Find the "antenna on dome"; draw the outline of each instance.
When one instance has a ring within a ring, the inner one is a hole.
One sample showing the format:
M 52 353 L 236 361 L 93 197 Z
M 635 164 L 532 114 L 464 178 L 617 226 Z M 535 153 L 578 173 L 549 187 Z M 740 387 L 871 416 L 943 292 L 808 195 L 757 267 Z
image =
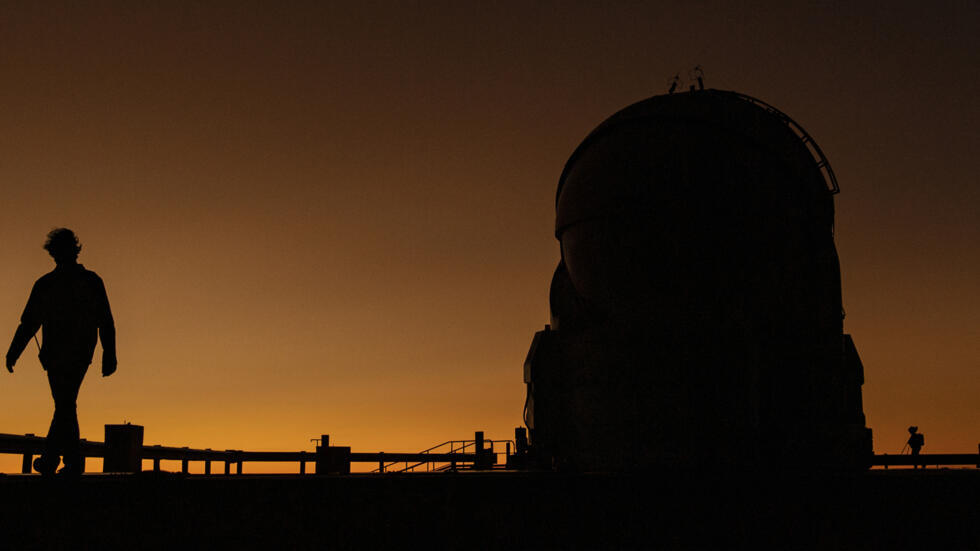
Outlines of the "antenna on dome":
M 704 81 L 703 83 L 704 73 L 702 68 L 699 64 L 690 71 L 689 76 L 690 80 L 697 80 L 698 90 L 704 90 Z

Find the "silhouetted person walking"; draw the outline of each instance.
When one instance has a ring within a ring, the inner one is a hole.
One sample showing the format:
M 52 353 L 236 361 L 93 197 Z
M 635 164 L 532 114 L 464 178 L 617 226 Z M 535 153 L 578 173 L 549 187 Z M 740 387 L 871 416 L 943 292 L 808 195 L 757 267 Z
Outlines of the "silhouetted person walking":
M 80 475 L 83 469 L 80 447 L 76 402 L 81 383 L 92 360 L 97 339 L 101 338 L 103 348 L 102 375 L 108 376 L 115 372 L 117 363 L 114 324 L 104 285 L 100 277 L 76 262 L 81 246 L 73 231 L 59 227 L 49 233 L 44 247 L 56 262 L 56 268 L 35 283 L 6 357 L 6 367 L 12 374 L 15 363 L 39 328 L 43 328 L 43 338 L 39 358 L 48 378 L 55 404 L 55 410 L 42 455 L 34 461 L 34 469 L 45 475 L 53 474 L 62 458 L 65 466 L 60 472 L 67 475 Z
M 907 444 L 911 450 L 911 454 L 914 458 L 919 455 L 921 449 L 924 445 L 924 435 L 917 432 L 918 428 L 917 426 L 911 426 L 907 429 L 910 434 Z M 918 468 L 918 464 L 913 464 L 914 468 Z

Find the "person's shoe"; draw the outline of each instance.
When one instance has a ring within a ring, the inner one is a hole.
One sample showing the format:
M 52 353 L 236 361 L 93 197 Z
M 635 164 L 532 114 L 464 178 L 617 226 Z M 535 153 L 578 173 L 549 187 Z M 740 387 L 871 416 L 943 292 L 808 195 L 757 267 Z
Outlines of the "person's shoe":
M 33 469 L 43 476 L 49 476 L 55 473 L 56 467 L 57 469 L 57 464 L 52 464 L 46 460 L 45 460 L 44 456 L 40 456 L 33 461 Z

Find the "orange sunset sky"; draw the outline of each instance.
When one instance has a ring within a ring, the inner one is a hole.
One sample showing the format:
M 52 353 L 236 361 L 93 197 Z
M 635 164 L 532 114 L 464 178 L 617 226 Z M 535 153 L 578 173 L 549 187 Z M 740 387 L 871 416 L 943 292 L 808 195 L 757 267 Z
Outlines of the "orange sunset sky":
M 838 175 L 837 226 L 847 332 L 853 334 L 865 366 L 864 405 L 877 452 L 899 453 L 912 423 L 927 435 L 925 452 L 972 452 L 980 441 L 980 189 L 977 185 L 980 9 L 976 2 L 534 2 L 522 3 L 409 2 L 233 2 L 6 2 L 0 8 L 0 337 L 5 351 L 34 281 L 54 265 L 41 247 L 48 230 L 61 225 L 76 230 L 84 246 L 79 261 L 105 279 L 118 330 L 119 373 L 105 380 L 98 375 L 99 350 L 78 402 L 83 437 L 101 441 L 104 423 L 144 424 L 147 444 L 265 450 L 311 450 L 309 439 L 324 433 L 357 451 L 415 451 L 483 429 L 490 438 L 508 439 L 522 422 L 522 365 L 532 334 L 548 322 L 548 285 L 560 253 L 553 235 L 555 189 L 563 164 L 587 132 L 618 108 L 666 90 L 671 76 L 701 64 L 709 87 L 737 90 L 772 103 L 801 123 L 818 141 Z M 46 433 L 53 405 L 32 343 L 11 375 L 0 372 L 0 433 Z M 17 472 L 21 458 L 0 455 L 0 472 Z

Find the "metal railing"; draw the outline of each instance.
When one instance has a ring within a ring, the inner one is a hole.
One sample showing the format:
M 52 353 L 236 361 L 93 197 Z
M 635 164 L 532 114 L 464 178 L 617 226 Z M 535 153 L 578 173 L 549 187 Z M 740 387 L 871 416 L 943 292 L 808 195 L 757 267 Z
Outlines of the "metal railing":
M 436 452 L 437 446 L 420 453 L 362 452 L 350 452 L 350 447 L 317 446 L 317 452 L 299 451 L 259 451 L 198 449 L 187 447 L 175 447 L 155 445 L 144 445 L 139 448 L 139 464 L 146 460 L 153 461 L 152 471 L 161 471 L 161 461 L 168 460 L 181 461 L 181 473 L 189 474 L 190 461 L 203 461 L 205 475 L 212 475 L 212 462 L 223 463 L 223 474 L 242 474 L 244 462 L 298 463 L 300 474 L 307 474 L 307 463 L 314 462 L 316 473 L 349 473 L 351 463 L 374 463 L 380 467 L 371 472 L 385 472 L 385 466 L 404 463 L 408 468 L 396 472 L 414 472 L 414 467 L 433 464 L 449 465 L 453 468 L 468 467 L 473 468 L 487 465 L 491 468 L 496 464 L 496 454 L 493 450 L 493 443 L 504 441 L 483 440 L 492 446 L 478 453 L 475 449 L 476 441 L 453 440 L 446 443 L 468 443 L 459 447 L 453 446 L 446 452 Z M 21 473 L 31 473 L 33 458 L 44 452 L 45 438 L 29 434 L 24 435 L 0 434 L 0 454 L 14 454 L 23 456 Z M 80 444 L 83 463 L 85 458 L 105 458 L 108 450 L 105 443 L 82 439 Z M 507 447 L 508 455 L 511 447 L 508 441 Z
M 894 455 L 884 454 L 876 454 L 870 466 L 888 468 L 892 466 L 907 466 L 916 467 L 920 466 L 924 468 L 929 465 L 937 467 L 944 466 L 965 466 L 972 465 L 980 470 L 980 444 L 978 444 L 978 454 L 921 454 L 917 455 L 905 454 Z
M 459 466 L 454 462 L 445 462 L 436 460 L 442 455 L 447 453 L 451 456 L 455 454 L 466 453 L 467 449 L 472 448 L 473 455 L 486 457 L 487 468 L 493 468 L 499 466 L 496 460 L 497 452 L 495 446 L 500 443 L 505 444 L 505 456 L 511 456 L 513 440 L 473 439 L 475 440 L 451 440 L 433 446 L 417 453 L 424 459 L 416 462 L 406 461 L 379 462 L 379 467 L 369 472 L 376 473 L 396 473 L 413 472 L 417 469 L 424 466 L 426 472 L 440 472 L 448 470 L 456 470 Z M 438 453 L 435 451 L 448 446 L 449 448 L 447 452 Z M 392 469 L 400 463 L 405 463 L 401 469 Z M 489 444 L 489 448 L 485 448 L 480 444 Z
M 425 466 L 425 472 L 436 472 L 464 468 L 490 470 L 505 467 L 497 461 L 496 444 L 504 443 L 506 456 L 510 458 L 513 441 L 483 439 L 478 437 L 472 440 L 450 440 L 416 453 L 363 452 L 351 452 L 349 447 L 318 446 L 316 452 L 300 451 L 257 451 L 200 449 L 154 445 L 141 447 L 139 451 L 139 465 L 148 460 L 153 462 L 152 471 L 161 471 L 161 461 L 181 461 L 181 473 L 189 474 L 189 464 L 193 461 L 203 462 L 205 475 L 212 474 L 212 462 L 223 463 L 223 473 L 241 475 L 245 462 L 299 463 L 300 474 L 307 474 L 307 463 L 313 462 L 316 467 L 314 472 L 321 474 L 349 473 L 351 463 L 373 463 L 379 466 L 370 473 L 408 473 Z M 980 444 L 977 454 L 936 454 L 902 455 L 874 454 L 869 466 L 887 468 L 891 466 L 974 466 L 980 470 Z M 45 438 L 29 434 L 24 435 L 0 434 L 0 454 L 23 455 L 22 473 L 31 473 L 34 456 L 42 454 L 45 444 Z M 83 458 L 105 458 L 108 451 L 105 443 L 82 439 L 81 450 Z M 447 447 L 448 451 L 438 451 Z
M 160 461 L 165 460 L 181 461 L 181 472 L 189 473 L 189 462 L 194 461 L 203 461 L 205 474 L 212 474 L 211 462 L 224 462 L 224 474 L 231 474 L 233 464 L 236 474 L 241 474 L 243 463 L 247 461 L 280 462 L 300 462 L 301 472 L 305 471 L 305 462 L 316 460 L 316 454 L 309 452 L 260 452 L 237 450 L 196 449 L 187 447 L 151 446 L 142 446 L 140 456 L 142 460 L 152 460 L 154 471 L 160 471 Z M 22 435 L 0 434 L 0 454 L 23 454 L 22 473 L 31 473 L 33 457 L 42 453 L 45 446 L 45 438 L 30 434 Z M 105 458 L 106 450 L 106 443 L 81 439 L 81 454 L 83 458 Z

